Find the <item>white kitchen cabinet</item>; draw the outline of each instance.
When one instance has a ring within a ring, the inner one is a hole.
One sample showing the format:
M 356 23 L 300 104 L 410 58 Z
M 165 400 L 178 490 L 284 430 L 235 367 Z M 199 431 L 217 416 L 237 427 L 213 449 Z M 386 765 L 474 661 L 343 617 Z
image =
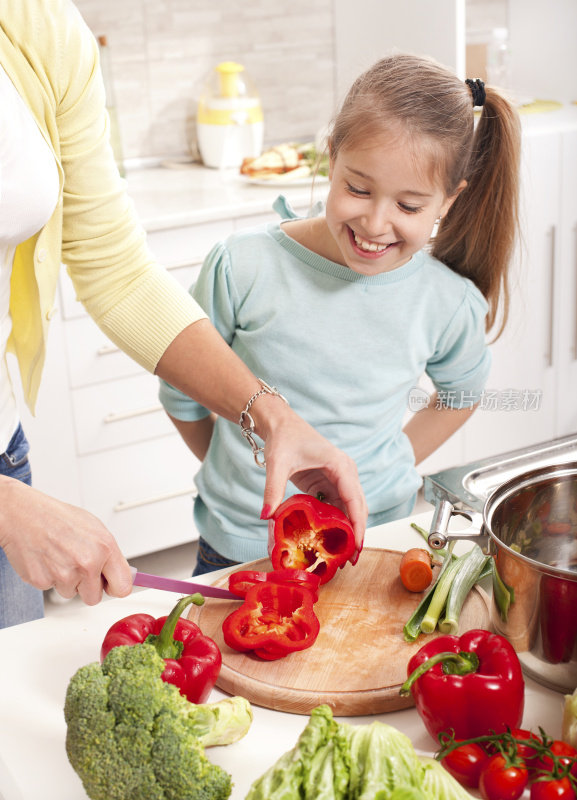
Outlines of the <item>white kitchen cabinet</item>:
M 557 397 L 557 434 L 561 436 L 577 433 L 577 130 L 563 132 L 561 139 L 561 205 L 560 226 L 557 234 L 558 254 L 562 267 L 559 275 L 557 305 L 560 308 L 557 331 L 558 338 L 555 353 L 555 364 L 558 374 Z

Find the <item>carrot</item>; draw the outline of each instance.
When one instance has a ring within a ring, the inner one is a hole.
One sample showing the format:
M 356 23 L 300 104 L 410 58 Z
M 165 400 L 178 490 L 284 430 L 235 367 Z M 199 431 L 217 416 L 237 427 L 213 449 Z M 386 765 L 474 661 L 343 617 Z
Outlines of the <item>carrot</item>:
M 404 553 L 400 563 L 399 572 L 401 581 L 406 589 L 413 592 L 420 592 L 426 589 L 431 583 L 433 576 L 430 553 L 421 548 L 412 548 Z

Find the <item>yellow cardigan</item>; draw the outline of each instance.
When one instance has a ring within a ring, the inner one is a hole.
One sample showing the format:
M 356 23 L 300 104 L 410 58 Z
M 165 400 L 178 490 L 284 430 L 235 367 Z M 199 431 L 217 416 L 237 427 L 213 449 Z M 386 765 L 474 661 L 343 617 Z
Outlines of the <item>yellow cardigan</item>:
M 100 76 L 97 43 L 71 0 L 0 0 L 0 62 L 30 109 L 58 164 L 60 185 L 58 203 L 50 220 L 40 232 L 17 248 L 12 269 L 10 307 L 13 329 L 7 346 L 17 357 L 27 404 L 34 410 L 44 363 L 47 337 L 61 263 L 65 264 L 81 303 L 107 336 L 151 373 L 169 344 L 185 327 L 206 315 L 183 288 L 155 263 L 146 245 L 145 235 L 117 170 L 110 146 L 103 84 Z

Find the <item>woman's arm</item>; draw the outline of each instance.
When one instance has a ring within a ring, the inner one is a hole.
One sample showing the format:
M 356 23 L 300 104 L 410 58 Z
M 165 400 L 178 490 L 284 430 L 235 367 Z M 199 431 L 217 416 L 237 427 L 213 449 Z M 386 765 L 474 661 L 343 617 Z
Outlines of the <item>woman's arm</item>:
M 327 500 L 343 509 L 353 524 L 358 551 L 362 546 L 368 513 L 355 462 L 333 445 L 301 418 L 280 398 L 264 393 L 250 407 L 257 435 L 265 441 L 266 481 L 263 502 L 262 518 L 268 518 L 283 500 L 287 483 L 290 479 L 301 491 L 312 494 L 322 492 Z M 261 388 L 256 378 L 226 343 L 207 319 L 189 326 L 173 340 L 158 363 L 156 373 L 160 377 L 204 406 L 236 423 L 251 396 Z M 247 459 L 251 457 L 247 443 Z
M 415 463 L 419 464 L 430 455 L 465 423 L 471 416 L 477 406 L 458 409 L 454 409 L 443 405 L 438 402 L 438 396 L 436 392 L 431 398 L 429 405 L 415 414 L 404 427 L 404 431 L 411 442 L 415 455 Z

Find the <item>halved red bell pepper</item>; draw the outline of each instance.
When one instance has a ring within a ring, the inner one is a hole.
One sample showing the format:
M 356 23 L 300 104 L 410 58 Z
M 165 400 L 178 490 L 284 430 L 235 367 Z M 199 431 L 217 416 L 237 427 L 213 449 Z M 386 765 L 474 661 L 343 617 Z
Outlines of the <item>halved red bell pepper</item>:
M 353 527 L 344 512 L 332 505 L 306 494 L 295 494 L 283 502 L 278 508 L 269 522 L 269 533 L 272 533 L 273 545 L 271 553 L 271 559 L 274 570 L 289 568 L 307 570 L 319 576 L 321 585 L 326 584 L 335 575 L 337 568 L 342 568 L 355 552 L 356 548 Z
M 320 582 L 319 576 L 299 569 L 282 569 L 270 571 L 261 571 L 241 570 L 230 574 L 228 586 L 230 591 L 240 597 L 245 597 L 249 588 L 259 583 L 267 582 L 291 585 L 301 585 L 311 590 L 315 603 L 318 599 L 318 590 Z
M 460 637 L 451 635 L 440 636 L 428 642 L 408 661 L 408 678 L 401 688 L 401 694 L 407 695 L 412 691 L 417 709 L 430 735 L 436 740 L 439 733 L 452 730 L 456 739 L 463 740 L 491 733 L 500 733 L 520 726 L 524 705 L 524 681 L 518 656 L 510 643 L 503 637 L 485 630 L 471 630 Z
M 313 595 L 310 590 L 303 586 L 268 582 L 259 582 L 248 589 L 243 604 L 225 618 L 222 628 L 224 640 L 228 646 L 240 652 L 253 651 L 263 659 L 274 660 L 310 647 L 317 638 L 320 628 L 319 619 L 315 616 Z
M 176 685 L 181 693 L 192 703 L 202 703 L 206 701 L 220 673 L 222 658 L 218 645 L 209 637 L 204 635 L 198 625 L 189 620 L 181 619 L 181 615 L 187 607 L 193 603 L 200 605 L 205 601 L 199 593 L 181 598 L 169 615 L 156 619 L 148 614 L 134 614 L 126 617 L 113 624 L 105 635 L 101 649 L 100 657 L 102 662 L 113 647 L 124 645 L 132 646 L 144 643 L 153 644 L 165 661 L 166 666 L 161 676 L 165 682 Z

